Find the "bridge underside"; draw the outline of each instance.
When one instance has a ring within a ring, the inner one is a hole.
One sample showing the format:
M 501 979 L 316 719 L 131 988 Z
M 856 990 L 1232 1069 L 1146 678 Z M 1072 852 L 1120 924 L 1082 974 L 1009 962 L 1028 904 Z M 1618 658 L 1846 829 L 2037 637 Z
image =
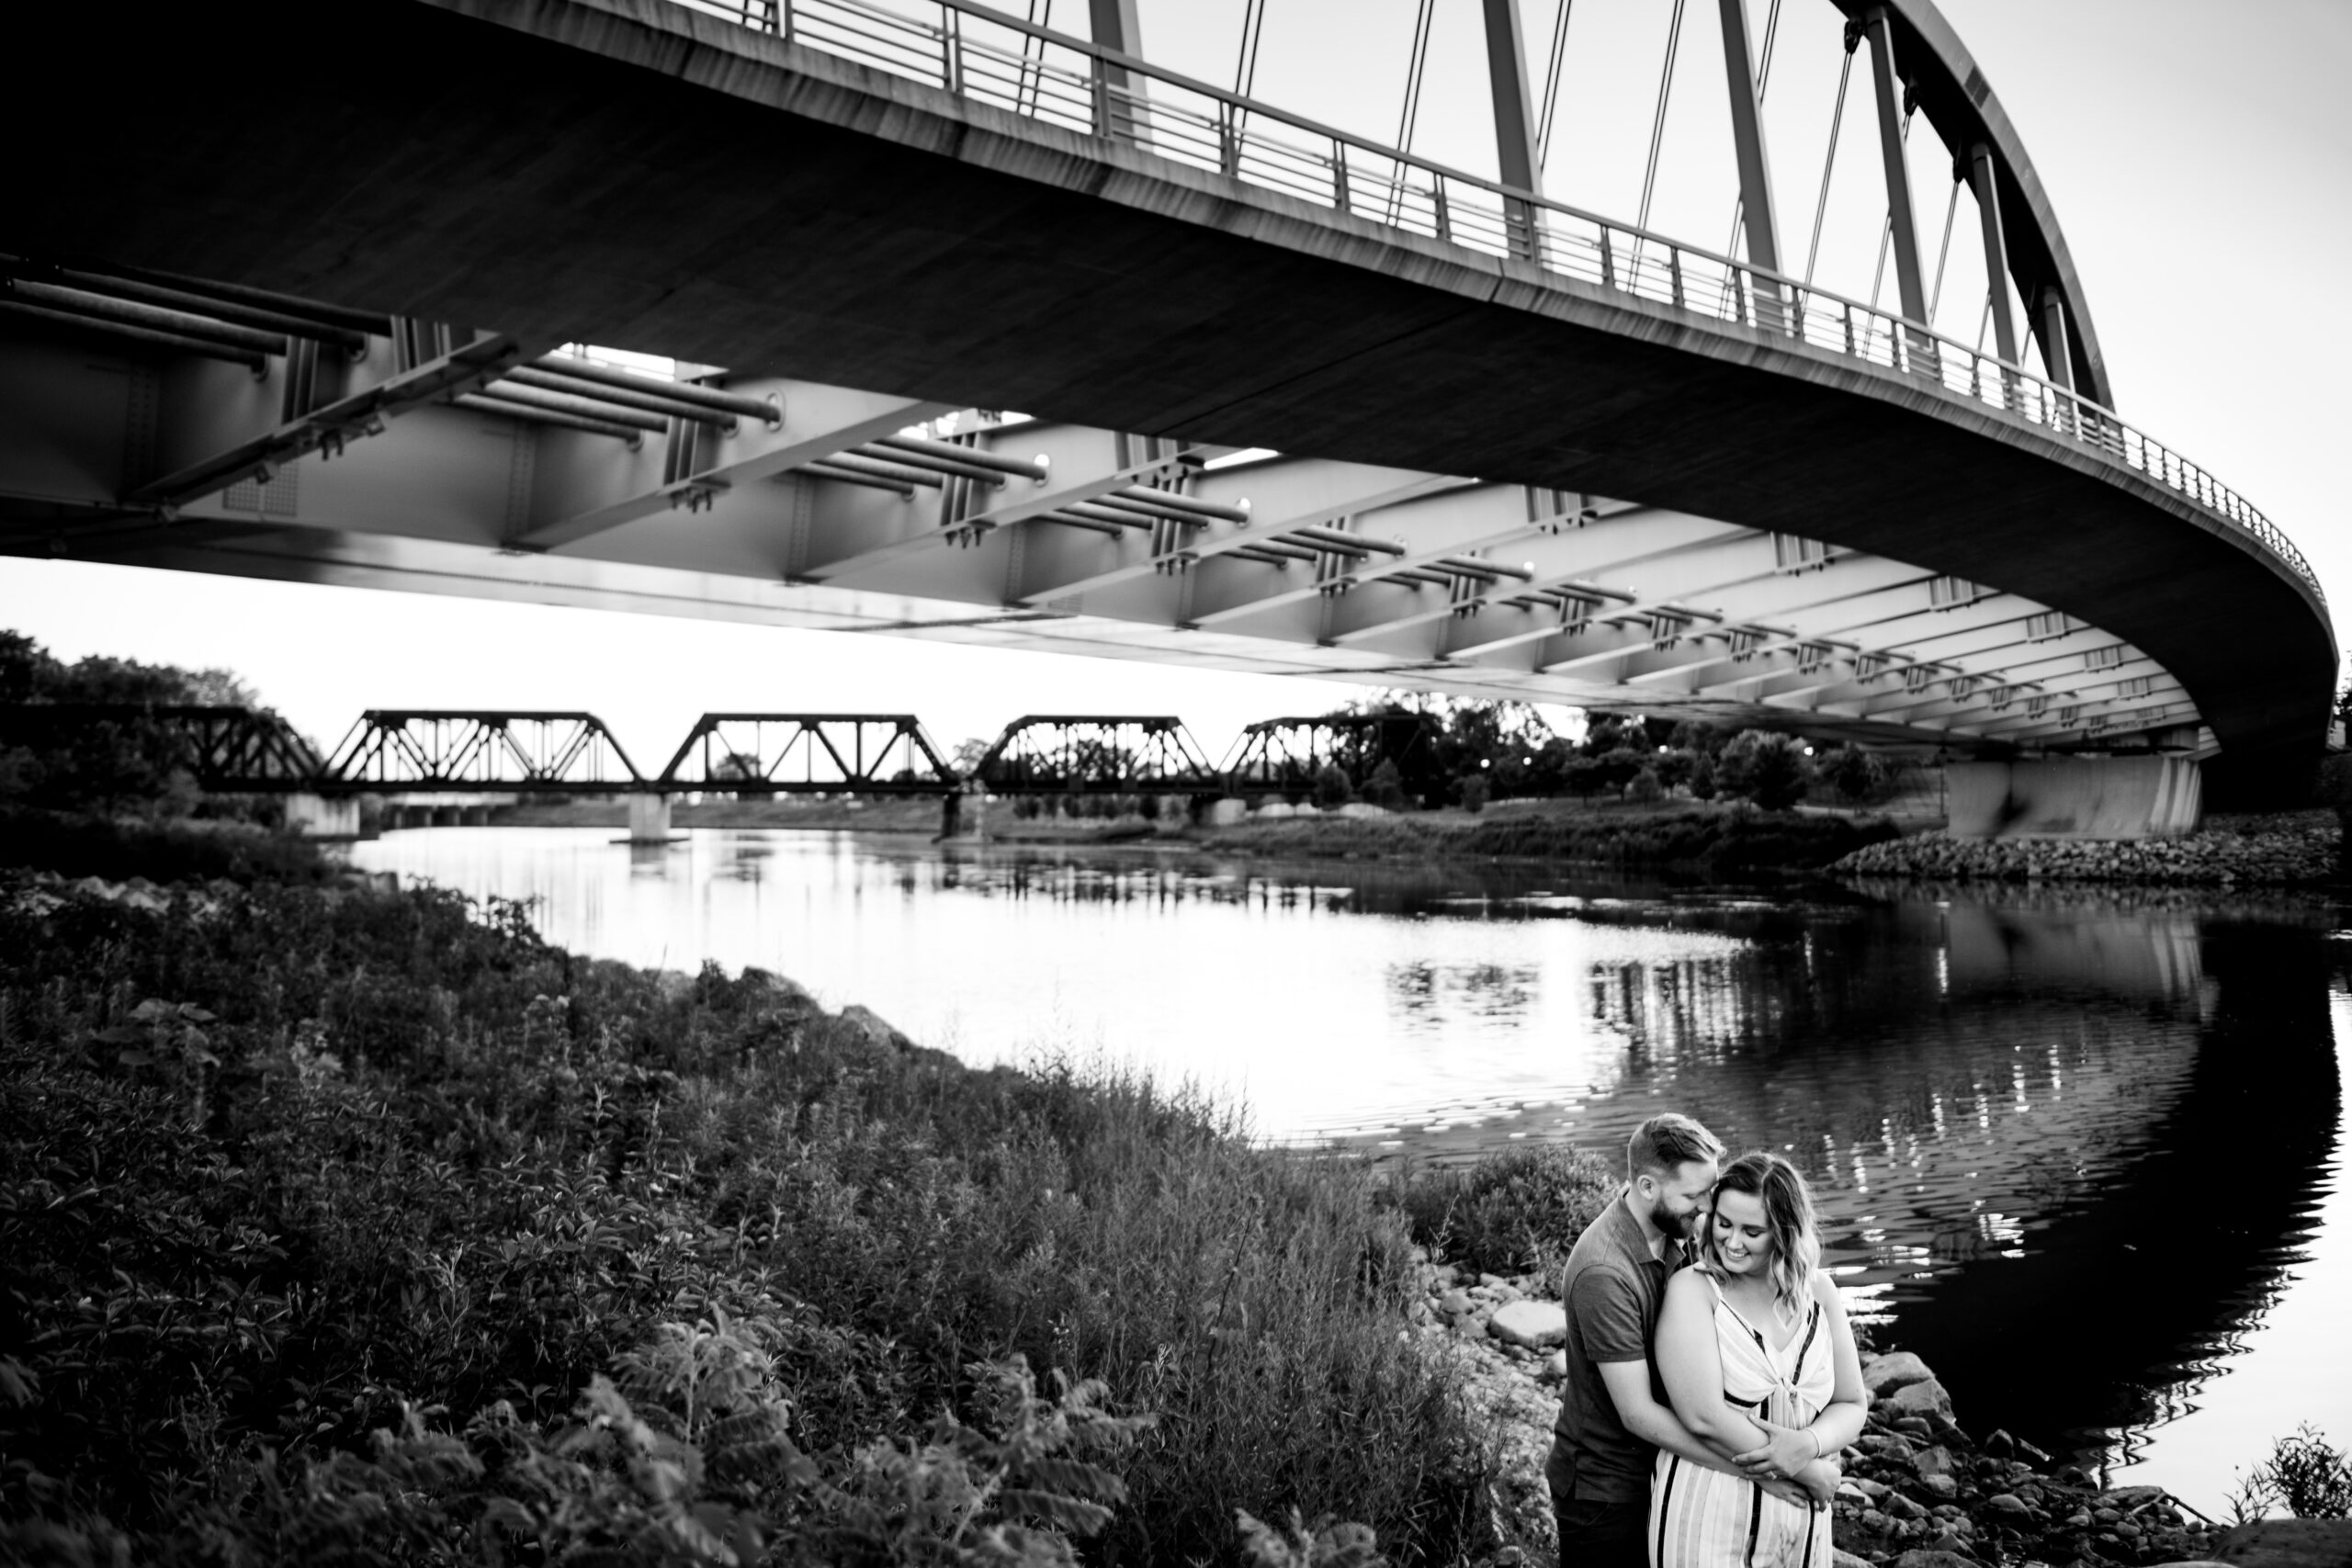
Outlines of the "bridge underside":
M 332 461 L 289 457 L 273 484 L 186 494 L 171 522 L 123 501 L 285 422 L 279 360 L 264 376 L 11 322 L 0 382 L 9 424 L 6 548 L 185 569 L 737 618 L 1743 719 L 1884 740 L 2050 747 L 2206 734 L 2226 761 L 2258 772 L 2314 752 L 2335 654 L 2316 593 L 2216 514 L 2095 451 L 1882 369 L 1451 247 L 986 108 L 668 7 L 573 1 L 521 7 L 376 0 L 353 14 L 370 47 L 332 73 L 316 70 L 308 12 L 273 6 L 117 26 L 95 12 L 44 15 L 72 58 L 105 58 L 120 88 L 107 117 L 62 140 L 24 97 L 0 109 L 22 143 L 46 145 L 5 222 L 18 251 L 161 266 L 507 333 L 504 364 L 566 341 L 601 341 L 730 366 L 730 389 L 783 394 L 782 429 L 748 423 L 688 452 L 424 401 Z M 1053 467 L 975 501 L 919 485 L 912 499 L 807 470 L 886 433 L 975 404 L 1035 410 L 1040 422 L 971 439 Z M 1055 503 L 1094 481 L 1252 504 L 1250 521 L 1102 522 Z M 345 389 L 387 384 L 411 367 L 373 339 Z M 1191 471 L 1168 463 L 1249 446 L 1308 455 Z M 1402 552 L 1338 547 L 1302 529 L 1400 542 Z M 220 81 L 277 84 L 224 107 Z

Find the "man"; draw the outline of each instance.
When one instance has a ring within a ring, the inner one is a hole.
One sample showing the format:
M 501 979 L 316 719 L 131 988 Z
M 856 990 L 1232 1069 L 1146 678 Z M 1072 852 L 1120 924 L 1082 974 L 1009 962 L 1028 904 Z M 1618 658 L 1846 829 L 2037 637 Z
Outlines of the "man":
M 1652 1359 L 1652 1343 L 1668 1274 L 1684 1262 L 1715 1181 L 1723 1146 L 1699 1122 L 1670 1112 L 1645 1121 L 1628 1139 L 1626 1189 L 1584 1231 L 1568 1259 L 1561 1292 L 1567 1317 L 1566 1379 L 1546 1472 L 1559 1531 L 1561 1562 L 1581 1568 L 1647 1568 L 1646 1531 L 1652 1464 L 1659 1449 L 1720 1469 L 1726 1460 L 1685 1427 L 1670 1408 Z M 1826 1499 L 1836 1483 L 1834 1472 L 1823 1465 L 1804 1478 L 1815 1495 Z

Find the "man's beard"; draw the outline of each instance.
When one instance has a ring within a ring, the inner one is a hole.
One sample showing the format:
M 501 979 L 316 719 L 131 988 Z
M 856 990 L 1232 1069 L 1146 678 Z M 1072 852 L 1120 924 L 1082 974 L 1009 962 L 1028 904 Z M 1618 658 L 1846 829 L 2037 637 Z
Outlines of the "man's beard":
M 1665 1199 L 1662 1197 L 1653 1202 L 1649 1215 L 1653 1226 L 1672 1241 L 1687 1241 L 1690 1239 L 1693 1222 L 1701 1211 L 1695 1208 L 1687 1214 L 1677 1217 L 1671 1213 Z

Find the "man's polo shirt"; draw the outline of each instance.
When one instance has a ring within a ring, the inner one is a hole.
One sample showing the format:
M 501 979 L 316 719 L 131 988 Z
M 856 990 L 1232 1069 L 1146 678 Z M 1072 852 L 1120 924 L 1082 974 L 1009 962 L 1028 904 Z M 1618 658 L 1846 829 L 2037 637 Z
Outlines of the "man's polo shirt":
M 1648 1364 L 1653 1397 L 1667 1404 L 1653 1352 L 1655 1332 L 1668 1274 L 1684 1260 L 1680 1244 L 1668 1241 L 1663 1259 L 1652 1258 L 1647 1236 L 1626 1205 L 1623 1190 L 1583 1232 L 1571 1254 L 1561 1286 L 1566 1314 L 1566 1380 L 1555 1445 L 1573 1463 L 1573 1490 L 1566 1495 L 1584 1500 L 1637 1500 L 1646 1496 L 1657 1449 L 1626 1429 L 1599 1371 L 1603 1362 L 1644 1361 Z

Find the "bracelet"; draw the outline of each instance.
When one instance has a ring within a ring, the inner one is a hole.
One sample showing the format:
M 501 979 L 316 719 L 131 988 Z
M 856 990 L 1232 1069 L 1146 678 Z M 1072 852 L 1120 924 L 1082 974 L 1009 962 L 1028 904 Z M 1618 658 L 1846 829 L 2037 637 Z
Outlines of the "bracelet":
M 1824 1457 L 1826 1450 L 1824 1443 L 1816 1428 L 1809 1426 L 1806 1429 L 1815 1439 L 1816 1448 L 1815 1459 L 1818 1460 Z

